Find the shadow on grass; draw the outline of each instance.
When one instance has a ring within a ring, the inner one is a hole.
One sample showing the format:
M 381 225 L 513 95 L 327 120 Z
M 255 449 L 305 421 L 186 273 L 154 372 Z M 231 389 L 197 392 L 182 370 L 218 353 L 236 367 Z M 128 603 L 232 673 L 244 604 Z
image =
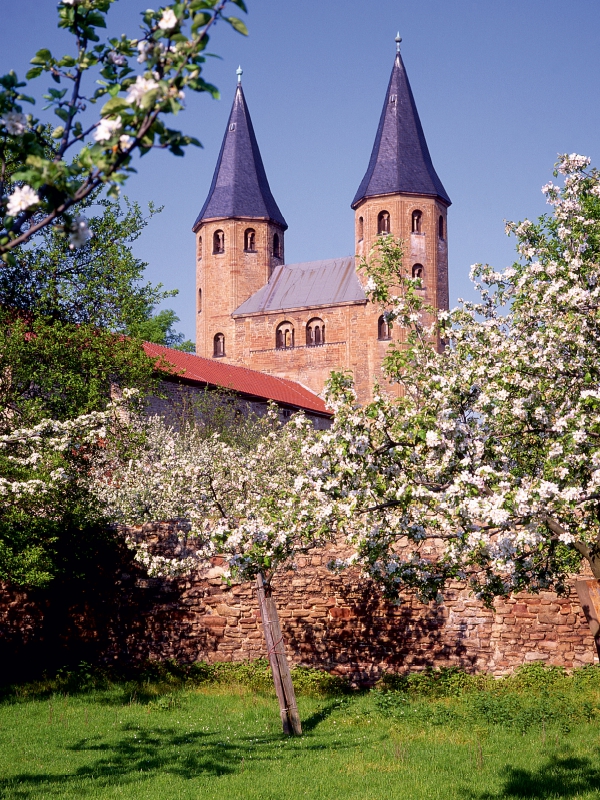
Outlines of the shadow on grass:
M 542 765 L 536 769 L 529 770 L 521 768 L 507 767 L 503 775 L 504 785 L 498 792 L 472 793 L 466 795 L 472 800 L 519 800 L 527 798 L 533 800 L 545 800 L 580 797 L 600 790 L 600 766 L 589 758 L 556 755 L 551 757 Z
M 32 800 L 36 798 L 69 797 L 85 798 L 89 794 L 98 795 L 98 791 L 167 775 L 186 780 L 202 776 L 220 777 L 241 772 L 250 765 L 280 761 L 284 752 L 287 759 L 303 752 L 323 750 L 322 744 L 305 739 L 288 738 L 282 734 L 238 737 L 236 742 L 225 741 L 224 733 L 213 732 L 184 732 L 168 727 L 156 727 L 141 729 L 134 725 L 124 725 L 118 738 L 109 740 L 101 736 L 92 736 L 77 740 L 64 749 L 72 753 L 91 754 L 93 761 L 65 773 L 22 773 L 0 779 L 0 799 L 5 800 Z M 313 715 L 312 728 L 324 717 L 322 713 Z M 326 716 L 334 710 L 334 706 L 325 712 Z

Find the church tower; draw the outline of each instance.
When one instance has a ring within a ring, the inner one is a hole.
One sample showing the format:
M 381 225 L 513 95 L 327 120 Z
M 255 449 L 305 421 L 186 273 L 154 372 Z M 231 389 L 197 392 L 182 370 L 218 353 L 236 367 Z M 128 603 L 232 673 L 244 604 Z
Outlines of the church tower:
M 238 83 L 224 138 L 208 196 L 193 226 L 196 237 L 196 353 L 200 356 L 235 361 L 235 324 L 231 313 L 267 282 L 274 268 L 284 263 L 284 233 L 288 226 L 272 196 L 241 84 L 242 69 L 237 70 Z
M 396 38 L 396 54 L 369 164 L 352 204 L 355 214 L 355 243 L 357 256 L 367 258 L 379 235 L 390 234 L 403 240 L 404 248 L 404 267 L 408 274 L 421 279 L 426 302 L 440 309 L 447 309 L 449 300 L 448 279 L 447 210 L 451 202 L 434 168 L 400 52 L 400 34 Z M 379 333 L 379 340 L 391 337 L 384 324 Z M 393 339 L 402 339 L 402 331 L 394 329 Z

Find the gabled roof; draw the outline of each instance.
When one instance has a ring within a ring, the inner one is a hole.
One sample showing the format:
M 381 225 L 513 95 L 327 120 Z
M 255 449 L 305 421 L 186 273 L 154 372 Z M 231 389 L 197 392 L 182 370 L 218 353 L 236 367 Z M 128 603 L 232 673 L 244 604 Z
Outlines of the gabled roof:
M 157 359 L 157 365 L 161 370 L 172 373 L 176 379 L 191 384 L 228 389 L 246 397 L 273 401 L 280 404 L 327 416 L 331 416 L 323 401 L 316 395 L 296 382 L 237 366 L 230 365 L 217 360 L 208 359 L 155 344 L 146 342 L 144 348 L 147 355 Z
M 401 55 L 397 52 L 368 168 L 352 203 L 353 209 L 365 198 L 381 195 L 399 193 L 436 196 L 449 205 L 451 201 L 434 169 Z
M 193 230 L 205 219 L 240 217 L 270 220 L 286 230 L 288 226 L 272 195 L 241 85 L 238 84 L 224 138 L 208 196 L 194 224 Z
M 257 313 L 264 313 L 302 308 L 366 302 L 366 297 L 356 273 L 354 256 L 341 258 L 279 266 L 275 268 L 268 283 L 260 289 L 234 311 L 232 316 L 244 316 Z

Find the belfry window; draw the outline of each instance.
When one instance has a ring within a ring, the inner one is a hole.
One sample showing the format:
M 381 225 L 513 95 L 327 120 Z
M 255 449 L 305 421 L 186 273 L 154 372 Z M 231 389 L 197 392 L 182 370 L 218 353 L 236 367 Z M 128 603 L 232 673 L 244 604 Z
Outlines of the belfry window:
M 281 258 L 281 244 L 279 234 L 275 233 L 273 237 L 273 256 L 276 258 Z
M 391 229 L 390 226 L 390 213 L 384 210 L 379 212 L 377 220 L 377 230 L 378 234 L 389 234 Z
M 198 288 L 197 308 L 197 312 L 200 313 L 202 312 L 202 289 Z
M 225 251 L 225 236 L 223 230 L 218 230 L 214 232 L 213 241 L 213 254 L 223 254 Z
M 412 213 L 412 233 L 422 233 L 422 212 L 419 210 L 414 210 Z
M 244 237 L 244 252 L 256 252 L 256 233 L 254 229 L 250 228 L 245 230 Z
M 218 333 L 214 336 L 213 357 L 217 358 L 225 356 L 225 338 L 222 333 Z
M 390 327 L 385 315 L 381 315 L 378 320 L 378 340 L 390 340 L 391 338 Z
M 423 277 L 424 269 L 422 264 L 417 263 L 413 265 L 412 270 L 412 277 L 415 279 L 422 279 Z
M 202 238 L 200 235 L 197 239 L 197 259 L 199 262 L 202 258 L 203 253 L 202 250 Z
M 321 345 L 325 343 L 325 325 L 322 319 L 318 318 L 313 318 L 308 322 L 306 330 L 306 345 L 309 347 Z
M 293 325 L 289 322 L 285 321 L 285 322 L 280 323 L 276 330 L 276 349 L 289 349 L 294 347 L 294 330 Z
M 363 240 L 364 236 L 364 221 L 362 216 L 358 218 L 358 237 L 359 241 Z
M 439 216 L 438 225 L 438 235 L 440 240 L 444 240 L 444 219 L 442 215 Z

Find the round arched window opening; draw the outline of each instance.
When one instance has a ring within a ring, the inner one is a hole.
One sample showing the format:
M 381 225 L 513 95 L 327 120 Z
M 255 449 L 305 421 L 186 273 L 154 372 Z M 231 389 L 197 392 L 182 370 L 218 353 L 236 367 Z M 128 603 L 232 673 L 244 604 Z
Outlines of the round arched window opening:
M 325 325 L 322 319 L 318 318 L 313 318 L 308 323 L 306 329 L 306 345 L 310 347 L 322 345 L 325 343 Z
M 362 241 L 364 237 L 364 220 L 362 216 L 361 215 L 358 219 L 358 237 L 359 241 Z
M 199 262 L 202 258 L 203 253 L 202 246 L 202 237 L 198 235 L 197 242 L 197 259 Z
M 378 339 L 382 341 L 389 340 L 391 339 L 391 334 L 390 327 L 385 315 L 381 315 L 378 320 Z
M 412 270 L 412 279 L 418 279 L 422 280 L 424 275 L 424 269 L 422 264 L 418 263 L 413 265 Z
M 445 238 L 444 233 L 444 219 L 442 215 L 439 216 L 438 225 L 438 235 L 440 240 L 443 240 Z
M 276 333 L 276 349 L 290 349 L 294 347 L 294 326 L 288 321 L 284 321 L 277 326 Z
M 216 230 L 213 236 L 213 254 L 223 254 L 225 251 L 225 233 L 221 230 Z
M 200 288 L 198 289 L 197 308 L 197 312 L 200 313 L 202 312 L 202 289 Z
M 225 356 L 225 339 L 224 334 L 218 333 L 214 336 L 213 353 L 213 357 L 217 358 Z
M 276 258 L 281 258 L 281 243 L 279 234 L 275 233 L 273 237 L 273 256 Z
M 418 233 L 418 234 L 422 233 L 422 219 L 423 215 L 421 210 L 414 210 L 412 213 L 412 233 Z
M 389 234 L 391 230 L 390 215 L 385 209 L 379 212 L 377 219 L 377 230 L 378 234 Z
M 244 237 L 244 252 L 256 252 L 256 233 L 253 227 L 245 230 Z

